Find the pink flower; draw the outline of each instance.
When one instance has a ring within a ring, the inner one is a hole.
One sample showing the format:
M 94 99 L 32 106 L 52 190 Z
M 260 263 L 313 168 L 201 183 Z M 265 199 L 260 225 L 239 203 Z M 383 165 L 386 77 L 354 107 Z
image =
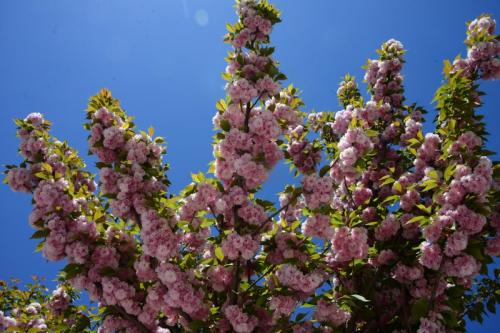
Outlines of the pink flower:
M 303 225 L 302 229 L 303 235 L 310 237 L 317 237 L 327 241 L 333 237 L 334 231 L 330 223 L 330 217 L 325 215 L 317 214 L 316 215 L 309 217 Z
M 283 316 L 289 316 L 294 310 L 297 305 L 297 301 L 294 297 L 288 296 L 283 296 L 279 295 L 277 296 L 273 296 L 269 304 L 269 308 L 274 311 L 274 316 L 278 317 Z
M 328 304 L 324 299 L 320 299 L 317 303 L 316 310 L 314 314 L 314 318 L 322 322 L 329 322 L 333 324 L 333 326 L 337 327 L 345 323 L 350 319 L 351 315 L 350 313 L 346 311 L 341 309 L 336 303 L 332 303 Z
M 498 235 L 497 237 L 490 239 L 487 242 L 487 246 L 485 250 L 485 252 L 487 255 L 494 256 L 500 256 L 500 238 Z
M 468 236 L 464 233 L 460 231 L 456 231 L 451 235 L 448 238 L 446 242 L 445 250 L 444 251 L 446 255 L 450 257 L 458 255 L 462 251 L 467 247 L 468 240 Z
M 472 235 L 480 232 L 486 223 L 486 219 L 483 215 L 476 213 L 468 208 L 464 205 L 461 205 L 456 208 L 456 210 L 452 211 L 450 215 L 457 221 L 463 231 L 467 234 Z
M 210 267 L 208 271 L 208 276 L 212 285 L 213 289 L 219 292 L 221 292 L 229 288 L 233 279 L 233 275 L 231 270 L 223 266 L 218 265 L 220 266 Z
M 423 242 L 421 247 L 422 253 L 420 260 L 421 264 L 426 267 L 434 270 L 438 270 L 440 266 L 442 259 L 441 250 L 438 244 L 432 244 L 427 242 Z
M 305 175 L 302 179 L 302 184 L 304 189 L 304 193 L 305 203 L 309 208 L 314 209 L 319 207 L 330 202 L 333 194 L 333 179 L 327 176 L 320 177 L 314 173 L 310 175 Z
M 44 123 L 44 119 L 42 114 L 38 113 L 30 113 L 29 115 L 25 117 L 24 121 L 25 121 L 32 124 L 33 126 L 37 127 L 43 124 Z
M 226 256 L 231 260 L 237 259 L 239 255 L 246 260 L 253 258 L 257 252 L 260 244 L 249 235 L 242 236 L 236 233 L 230 233 L 227 237 L 222 243 L 221 247 L 224 254 Z
M 358 227 L 350 229 L 344 226 L 335 231 L 332 241 L 332 252 L 336 261 L 343 262 L 355 259 L 362 259 L 366 257 L 368 253 L 368 245 L 367 243 L 368 237 L 366 228 Z
M 254 225 L 259 226 L 267 220 L 267 216 L 263 207 L 254 204 L 249 202 L 242 206 L 238 211 L 238 215 L 245 221 L 250 224 Z
M 333 131 L 338 135 L 342 135 L 347 131 L 349 123 L 351 122 L 351 120 L 353 108 L 352 106 L 348 106 L 345 110 L 339 111 L 335 113 L 335 120 L 331 126 Z
M 451 261 L 446 262 L 444 266 L 444 270 L 447 275 L 461 278 L 468 277 L 472 277 L 478 273 L 480 269 L 481 264 L 477 262 L 475 258 L 467 254 L 466 254 L 456 257 Z
M 288 148 L 287 152 L 291 155 L 294 164 L 300 172 L 305 174 L 309 173 L 315 169 L 317 163 L 321 160 L 321 156 L 320 152 L 314 149 L 313 144 L 307 141 L 307 138 L 299 141 L 292 141 Z M 301 126 L 298 126 L 299 129 Z
M 353 191 L 353 195 L 354 203 L 358 206 L 359 206 L 366 203 L 372 196 L 372 190 L 368 188 L 364 187 L 358 187 Z
M 104 136 L 103 144 L 105 148 L 111 149 L 113 150 L 122 147 L 125 142 L 124 135 L 124 131 L 122 128 L 114 127 L 115 126 L 107 128 L 103 131 L 103 138 Z
M 276 276 L 280 283 L 285 286 L 289 287 L 297 291 L 301 291 L 305 293 L 311 293 L 323 283 L 324 279 L 322 275 L 317 272 L 306 274 L 302 273 L 299 269 L 292 265 L 285 264 L 276 271 Z
M 74 242 L 67 245 L 65 251 L 67 255 L 70 262 L 72 261 L 76 263 L 82 264 L 86 263 L 89 252 L 89 248 L 88 245 L 82 242 L 76 241 L 78 242 Z
M 13 191 L 24 192 L 31 192 L 33 187 L 31 173 L 30 171 L 24 168 L 13 168 L 8 171 L 7 178 L 9 185 Z
M 239 49 L 243 47 L 250 41 L 251 37 L 251 33 L 249 29 L 243 29 L 235 36 L 232 43 L 235 48 Z
M 386 265 L 397 257 L 395 253 L 391 250 L 381 250 L 377 257 L 373 259 L 372 263 L 376 266 L 379 266 Z
M 245 313 L 236 305 L 228 305 L 223 311 L 226 317 L 230 322 L 235 332 L 240 333 L 251 333 L 257 325 L 258 321 L 256 317 L 249 315 Z
M 280 134 L 281 134 L 281 130 L 275 118 L 271 112 L 266 110 L 267 111 L 259 111 L 253 112 L 251 117 L 249 121 L 249 128 L 250 132 L 264 139 L 268 140 L 272 140 L 277 139 Z
M 419 193 L 415 190 L 411 190 L 407 192 L 402 196 L 401 197 L 400 202 L 401 208 L 405 211 L 410 211 L 413 207 L 414 206 L 419 203 L 420 199 L 420 197 Z
M 245 104 L 250 101 L 254 98 L 258 96 L 258 92 L 256 88 L 252 86 L 250 82 L 243 78 L 240 79 L 227 84 L 226 89 L 231 99 L 235 103 L 240 103 Z
M 260 95 L 271 96 L 277 95 L 278 94 L 281 87 L 280 87 L 279 83 L 275 82 L 269 75 L 265 75 L 265 76 L 257 81 L 256 86 L 257 89 Z
M 375 237 L 377 240 L 384 241 L 389 239 L 393 237 L 397 232 L 399 230 L 400 226 L 399 222 L 395 216 L 391 214 L 375 229 Z

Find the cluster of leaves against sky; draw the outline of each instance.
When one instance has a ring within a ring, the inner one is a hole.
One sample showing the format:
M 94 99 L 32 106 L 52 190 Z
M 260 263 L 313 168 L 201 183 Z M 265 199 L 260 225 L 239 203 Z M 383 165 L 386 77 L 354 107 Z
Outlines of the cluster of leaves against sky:
M 164 139 L 155 136 L 152 127 L 146 132 L 138 130 L 110 92 L 104 89 L 90 100 L 87 111 L 89 153 L 97 157 L 98 184 L 74 149 L 49 135 L 50 122 L 36 112 L 16 121 L 23 163 L 6 167 L 6 182 L 15 190 L 33 194 L 33 211 L 28 221 L 36 230 L 32 238 L 42 239 L 37 248 L 49 261 L 68 260 L 60 275 L 61 287 L 50 296 L 31 286 L 26 293 L 3 282 L 0 318 L 0 331 L 19 332 L 287 332 L 357 332 L 428 333 L 465 331 L 465 318 L 478 321 L 500 301 L 499 271 L 487 272 L 494 257 L 500 255 L 499 167 L 487 157 L 485 124 L 475 110 L 482 105 L 477 81 L 500 78 L 500 45 L 493 18 L 484 15 L 467 24 L 467 57 L 444 63 L 444 82 L 436 93 L 435 133 L 422 134 L 423 108 L 405 101 L 402 74 L 405 50 L 399 41 L 387 40 L 377 52 L 380 58 L 367 61 L 365 79 L 370 99 L 364 100 L 353 77 L 347 75 L 336 92 L 343 111 L 305 114 L 297 88 L 281 86 L 286 76 L 280 72 L 269 37 L 274 25 L 280 21 L 278 10 L 265 1 L 237 1 L 238 23 L 228 25 L 225 41 L 233 46 L 223 78 L 227 81 L 225 98 L 217 102 L 213 121 L 216 131 L 213 144 L 214 158 L 207 173 L 193 174 L 193 182 L 177 195 L 169 194 Z M 300 182 L 283 187 L 278 206 L 259 197 L 259 190 L 276 164 L 283 160 Z M 97 314 L 71 304 L 76 296 L 73 289 L 85 291 L 98 305 Z

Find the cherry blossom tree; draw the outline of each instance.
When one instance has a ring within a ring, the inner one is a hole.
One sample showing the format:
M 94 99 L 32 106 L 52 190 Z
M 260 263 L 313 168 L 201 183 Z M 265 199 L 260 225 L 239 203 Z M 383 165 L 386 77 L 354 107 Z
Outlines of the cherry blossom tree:
M 365 80 L 369 97 L 364 99 L 353 76 L 346 75 L 336 92 L 343 111 L 305 114 L 297 87 L 282 85 L 287 78 L 280 70 L 269 40 L 274 25 L 280 22 L 280 12 L 266 1 L 241 0 L 237 2 L 238 23 L 228 25 L 225 41 L 232 46 L 225 74 L 227 96 L 216 103 L 213 160 L 207 173 L 192 174 L 193 181 L 178 194 L 169 193 L 164 138 L 154 136 L 154 130 L 140 131 L 107 89 L 92 97 L 87 107 L 88 152 L 97 158 L 98 178 L 85 169 L 85 164 L 74 149 L 50 135 L 50 122 L 36 112 L 16 121 L 23 163 L 7 166 L 6 180 L 13 190 L 33 194 L 33 209 L 28 221 L 36 230 L 32 238 L 42 239 L 37 248 L 48 261 L 68 260 L 58 279 L 69 289 L 84 290 L 99 306 L 98 314 L 74 321 L 75 311 L 65 312 L 53 325 L 66 325 L 66 331 L 131 332 L 375 332 L 410 333 L 465 332 L 465 318 L 481 321 L 485 311 L 493 312 L 500 299 L 499 270 L 488 269 L 500 252 L 500 168 L 487 157 L 493 153 L 485 150 L 486 127 L 476 109 L 482 105 L 478 82 L 500 78 L 500 39 L 495 33 L 495 21 L 485 14 L 467 24 L 467 57 L 444 62 L 444 81 L 435 94 L 435 132 L 423 134 L 422 127 L 426 110 L 405 100 L 402 70 L 405 52 L 402 43 L 392 39 L 382 44 L 375 59 L 367 61 Z M 39 301 L 32 312 L 29 301 L 1 301 L 0 330 L 24 332 L 55 332 L 51 320 L 40 320 L 57 302 L 73 310 L 71 293 L 59 288 L 49 300 Z M 276 163 L 286 162 L 300 181 L 283 187 L 278 206 L 258 195 Z

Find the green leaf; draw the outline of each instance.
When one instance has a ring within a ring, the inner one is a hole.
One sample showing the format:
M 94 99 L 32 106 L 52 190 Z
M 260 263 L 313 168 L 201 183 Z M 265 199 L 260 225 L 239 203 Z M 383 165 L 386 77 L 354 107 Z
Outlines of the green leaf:
M 379 185 L 382 186 L 383 186 L 391 184 L 395 182 L 395 179 L 390 176 L 391 175 L 387 175 L 383 177 L 379 180 L 383 182 Z
M 222 112 L 223 112 L 227 109 L 227 105 L 224 99 L 220 99 L 216 104 L 216 109 Z
M 371 129 L 366 129 L 365 132 L 368 137 L 374 137 L 379 135 L 379 132 L 375 130 Z
M 306 312 L 302 312 L 302 313 L 297 314 L 295 321 L 296 319 L 296 322 L 300 322 L 307 314 Z
M 443 71 L 446 76 L 450 73 L 453 68 L 453 67 L 450 61 L 448 60 L 444 60 L 444 67 Z
M 198 172 L 200 173 L 193 174 L 195 173 L 191 174 L 192 179 L 195 183 L 199 183 L 204 182 L 205 178 L 203 172 Z
M 215 255 L 219 261 L 223 261 L 224 257 L 224 254 L 221 248 L 217 246 L 214 251 Z
M 436 180 L 439 179 L 439 176 L 436 170 L 431 170 L 427 173 L 427 177 L 428 176 L 431 178 Z
M 432 206 L 428 207 L 424 206 L 426 205 L 421 204 L 417 204 L 416 207 L 425 212 L 428 214 L 430 214 L 432 209 Z
M 266 200 L 262 200 L 264 199 L 257 198 L 255 201 L 258 205 L 262 207 L 266 210 L 270 210 L 274 208 L 274 206 L 273 202 Z
M 116 270 L 111 267 L 107 266 L 108 267 L 102 267 L 104 268 L 100 269 L 100 275 L 105 276 L 112 276 L 116 274 Z
M 38 246 L 36 246 L 34 251 L 37 252 L 41 251 L 45 243 L 45 240 L 41 241 L 41 242 L 36 245 Z
M 286 75 L 282 73 L 280 73 L 276 75 L 275 78 L 276 81 L 285 80 L 287 79 Z
M 53 170 L 51 165 L 47 163 L 42 163 L 41 165 L 42 169 L 48 172 L 48 173 L 52 173 Z
M 30 238 L 31 239 L 36 239 L 45 238 L 49 235 L 50 231 L 49 229 L 45 229 L 41 230 L 38 230 L 34 232 Z
M 38 172 L 34 174 L 36 175 L 35 176 L 41 179 L 48 180 L 51 178 L 46 174 L 43 172 Z
M 384 204 L 392 204 L 397 201 L 399 200 L 399 195 L 394 195 L 390 196 L 384 199 L 385 200 L 381 203 Z
M 423 220 L 427 219 L 427 217 L 423 216 L 416 216 L 412 218 L 406 222 L 406 224 L 410 224 L 422 221 Z
M 69 279 L 70 279 L 75 276 L 84 271 L 85 269 L 84 265 L 75 263 L 72 263 L 65 266 L 62 271 L 66 273 L 66 278 Z
M 393 188 L 397 193 L 401 193 L 403 189 L 402 188 L 401 183 L 398 181 L 396 181 L 395 183 L 394 181 Z
M 321 168 L 319 173 L 320 177 L 322 177 L 329 171 L 331 167 L 329 165 L 325 165 L 325 166 Z
M 444 180 L 448 182 L 453 175 L 456 167 L 454 164 L 450 164 L 445 170 L 444 173 Z
M 439 185 L 437 183 L 434 179 L 428 179 L 422 183 L 422 191 L 425 192 L 435 188 Z
M 231 128 L 230 124 L 227 120 L 223 119 L 220 122 L 220 128 L 226 132 L 229 132 Z
M 412 305 L 410 318 L 410 322 L 415 323 L 417 322 L 422 318 L 426 316 L 429 310 L 430 303 L 428 299 L 426 298 L 422 298 L 420 299 L 419 299 Z
M 96 210 L 93 217 L 93 221 L 97 221 L 103 216 L 104 216 L 103 212 L 100 210 Z
M 190 328 L 195 332 L 200 332 L 202 328 L 206 325 L 204 321 L 200 320 L 191 320 L 189 323 L 189 328 Z
M 231 33 L 234 33 L 235 31 L 234 26 L 229 23 L 227 23 L 226 26 L 227 31 Z
M 84 315 L 80 316 L 77 322 L 71 328 L 71 332 L 74 333 L 83 332 L 85 329 L 86 328 L 90 326 L 90 319 L 86 316 L 82 316 Z
M 496 313 L 496 308 L 495 299 L 492 297 L 491 297 L 486 304 L 487 304 L 487 307 L 488 311 L 494 314 Z

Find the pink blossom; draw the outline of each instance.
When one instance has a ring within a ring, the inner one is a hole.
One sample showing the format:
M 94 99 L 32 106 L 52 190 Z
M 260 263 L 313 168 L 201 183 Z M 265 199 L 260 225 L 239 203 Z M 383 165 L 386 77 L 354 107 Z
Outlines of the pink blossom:
M 391 250 L 382 250 L 372 261 L 373 265 L 378 266 L 386 265 L 397 257 L 397 255 Z
M 277 296 L 273 296 L 270 301 L 269 305 L 269 309 L 274 310 L 274 315 L 278 317 L 282 316 L 289 316 L 294 310 L 297 305 L 297 301 L 294 297 L 288 296 L 283 296 L 279 295 Z
M 220 266 L 210 267 L 208 271 L 208 276 L 210 280 L 213 289 L 219 292 L 221 292 L 229 288 L 233 279 L 233 275 L 231 270 L 223 266 L 218 265 Z
M 252 258 L 256 253 L 259 247 L 259 242 L 253 240 L 250 235 L 246 235 L 242 236 L 236 233 L 230 233 L 227 237 L 223 242 L 221 246 L 223 252 L 225 256 L 232 260 L 237 259 L 240 254 L 243 259 L 248 260 Z
M 243 78 L 230 83 L 228 83 L 226 87 L 228 93 L 234 103 L 241 103 L 245 104 L 250 101 L 254 98 L 258 96 L 258 92 L 256 88 L 252 86 L 250 82 Z
M 422 253 L 420 260 L 421 264 L 426 267 L 434 270 L 438 270 L 440 266 L 442 259 L 441 250 L 438 244 L 432 244 L 427 242 L 423 242 L 421 247 Z
M 271 96 L 277 95 L 278 94 L 281 87 L 280 87 L 279 83 L 275 82 L 269 75 L 265 75 L 264 77 L 258 80 L 256 84 L 256 88 L 258 91 L 260 95 Z
M 267 216 L 263 207 L 254 204 L 250 202 L 249 202 L 244 205 L 238 211 L 238 215 L 245 221 L 250 224 L 259 226 L 264 222 L 267 220 Z
M 468 239 L 467 235 L 461 231 L 457 231 L 450 235 L 446 241 L 446 245 L 444 251 L 446 255 L 450 257 L 458 255 L 462 251 L 467 247 Z
M 368 246 L 367 241 L 368 237 L 366 228 L 357 227 L 350 229 L 344 226 L 335 231 L 332 241 L 332 245 L 333 249 L 332 252 L 336 261 L 343 262 L 355 259 L 362 259 L 366 257 L 368 253 Z
M 305 175 L 302 179 L 302 183 L 304 191 L 305 204 L 312 209 L 320 207 L 321 205 L 328 204 L 331 200 L 333 192 L 333 181 L 330 177 L 326 176 L 320 177 L 314 173 L 310 175 Z
M 399 229 L 400 228 L 400 224 L 399 222 L 394 215 L 390 214 L 375 230 L 375 238 L 378 240 L 384 241 L 389 239 L 395 235 Z
M 310 237 L 317 237 L 327 241 L 331 239 L 334 233 L 334 231 L 330 223 L 330 217 L 325 215 L 317 214 L 316 215 L 309 217 L 303 225 L 302 229 L 303 235 Z
M 14 168 L 9 170 L 7 175 L 8 183 L 12 190 L 20 192 L 31 192 L 33 186 L 32 182 L 33 182 L 30 171 L 24 168 Z
M 313 317 L 319 321 L 332 323 L 335 327 L 339 326 L 345 323 L 350 319 L 351 315 L 350 313 L 346 311 L 341 309 L 336 303 L 327 303 L 327 301 L 320 299 L 317 303 L 316 310 Z
M 495 236 L 497 237 L 488 240 L 487 242 L 487 246 L 485 250 L 485 252 L 487 255 L 494 256 L 500 256 L 500 238 L 499 236 Z
M 229 305 L 223 310 L 226 317 L 230 322 L 235 332 L 240 333 L 251 333 L 257 325 L 258 321 L 256 317 L 249 315 L 245 313 L 236 305 Z
M 479 272 L 481 265 L 477 262 L 475 258 L 467 254 L 463 254 L 463 255 L 456 257 L 451 261 L 445 262 L 444 269 L 445 273 L 449 276 L 453 276 L 461 278 L 466 277 L 471 277 L 475 275 Z
M 103 138 L 104 136 L 103 144 L 105 148 L 112 149 L 116 149 L 122 147 L 125 141 L 124 136 L 124 131 L 122 128 L 114 127 L 108 127 L 110 128 L 106 128 L 103 132 Z

